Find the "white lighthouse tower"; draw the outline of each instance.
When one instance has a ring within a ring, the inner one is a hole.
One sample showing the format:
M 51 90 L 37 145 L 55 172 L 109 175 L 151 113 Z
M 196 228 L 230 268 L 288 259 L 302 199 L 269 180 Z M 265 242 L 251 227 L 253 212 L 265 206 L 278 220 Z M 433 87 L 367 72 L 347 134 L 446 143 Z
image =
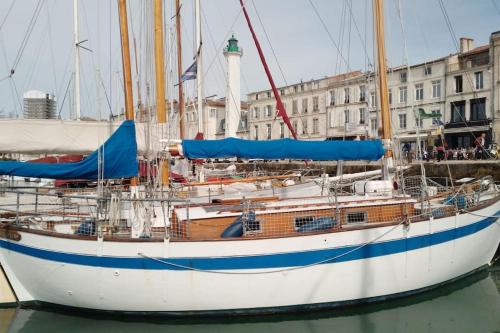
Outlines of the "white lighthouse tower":
M 227 65 L 228 73 L 225 110 L 225 137 L 237 137 L 237 132 L 239 124 L 241 112 L 240 91 L 240 59 L 242 55 L 242 49 L 238 47 L 238 40 L 233 36 L 228 40 L 228 44 L 224 50 L 224 54 L 227 60 Z

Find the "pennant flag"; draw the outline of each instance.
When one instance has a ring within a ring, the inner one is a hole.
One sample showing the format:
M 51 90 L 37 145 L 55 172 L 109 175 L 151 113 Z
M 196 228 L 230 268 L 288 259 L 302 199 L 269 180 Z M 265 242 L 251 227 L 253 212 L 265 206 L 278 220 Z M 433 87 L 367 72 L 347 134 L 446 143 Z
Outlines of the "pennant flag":
M 197 77 L 197 62 L 195 61 L 184 73 L 181 77 L 181 82 L 194 79 Z
M 422 119 L 433 118 L 431 119 L 441 118 L 442 115 L 441 115 L 440 111 L 431 111 L 431 113 L 427 113 L 421 108 L 420 108 L 416 111 L 418 111 L 418 117 L 420 117 Z

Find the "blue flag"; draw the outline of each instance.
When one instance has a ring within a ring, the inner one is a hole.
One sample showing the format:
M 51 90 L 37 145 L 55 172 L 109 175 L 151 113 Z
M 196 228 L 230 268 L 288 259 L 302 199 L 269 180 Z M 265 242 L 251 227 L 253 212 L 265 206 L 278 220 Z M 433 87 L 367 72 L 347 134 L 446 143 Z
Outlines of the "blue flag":
M 197 62 L 195 61 L 184 73 L 181 77 L 181 82 L 194 79 L 197 77 Z

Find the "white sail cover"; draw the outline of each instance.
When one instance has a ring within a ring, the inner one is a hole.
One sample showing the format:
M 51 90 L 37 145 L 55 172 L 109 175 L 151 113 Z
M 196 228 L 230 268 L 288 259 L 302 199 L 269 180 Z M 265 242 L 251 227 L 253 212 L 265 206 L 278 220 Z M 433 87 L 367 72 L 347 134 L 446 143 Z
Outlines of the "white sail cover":
M 0 153 L 33 154 L 87 154 L 97 149 L 120 125 L 122 121 L 110 122 L 55 120 L 15 119 L 1 119 L 0 124 Z M 136 123 L 136 137 L 139 154 L 143 155 L 149 152 L 154 153 L 164 149 L 165 143 L 160 143 L 160 139 L 168 139 L 168 124 L 154 124 L 149 127 L 144 123 Z

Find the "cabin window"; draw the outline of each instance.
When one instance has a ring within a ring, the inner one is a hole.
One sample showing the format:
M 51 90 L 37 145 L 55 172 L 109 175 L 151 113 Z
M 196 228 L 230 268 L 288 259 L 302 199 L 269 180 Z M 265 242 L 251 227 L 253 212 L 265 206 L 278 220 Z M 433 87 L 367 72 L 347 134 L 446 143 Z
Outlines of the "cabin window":
M 244 232 L 245 234 L 249 234 L 261 232 L 261 227 L 260 220 L 253 219 L 249 219 L 243 223 L 244 228 Z
M 312 216 L 305 216 L 303 217 L 298 217 L 294 218 L 294 222 L 295 230 L 297 230 L 304 226 L 305 225 L 314 221 L 314 217 Z
M 348 224 L 361 223 L 365 223 L 368 221 L 367 216 L 367 212 L 365 211 L 358 211 L 356 212 L 348 212 L 346 215 L 346 223 Z

